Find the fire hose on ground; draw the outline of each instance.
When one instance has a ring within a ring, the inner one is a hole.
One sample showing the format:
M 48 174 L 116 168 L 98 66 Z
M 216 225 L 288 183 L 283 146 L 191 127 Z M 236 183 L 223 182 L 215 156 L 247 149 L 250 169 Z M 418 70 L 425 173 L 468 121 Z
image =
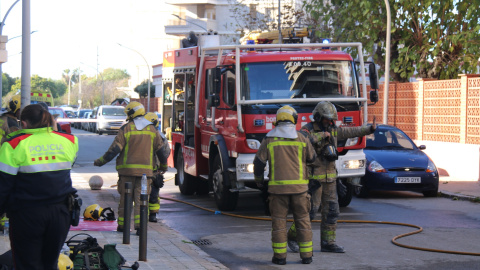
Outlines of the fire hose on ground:
M 423 231 L 423 229 L 421 226 L 405 223 L 382 221 L 355 220 L 338 220 L 337 223 L 362 223 L 373 224 L 392 225 L 408 227 L 415 228 L 416 230 L 411 232 L 398 235 L 392 238 L 391 242 L 396 245 L 405 248 L 424 251 L 461 255 L 465 255 L 480 256 L 480 253 L 472 252 L 467 252 L 447 250 L 436 249 L 413 246 L 399 243 L 397 240 L 411 235 L 417 234 Z M 261 217 L 256 217 L 241 215 L 218 211 L 207 208 L 191 203 L 177 199 L 164 197 L 160 196 L 161 199 L 186 204 L 215 214 L 219 214 L 232 217 L 254 220 L 271 221 L 271 218 Z M 315 223 L 320 223 L 322 220 L 311 220 Z M 166 179 L 165 182 L 170 180 L 174 178 L 173 176 L 172 178 Z M 292 219 L 288 219 L 287 221 L 292 222 Z

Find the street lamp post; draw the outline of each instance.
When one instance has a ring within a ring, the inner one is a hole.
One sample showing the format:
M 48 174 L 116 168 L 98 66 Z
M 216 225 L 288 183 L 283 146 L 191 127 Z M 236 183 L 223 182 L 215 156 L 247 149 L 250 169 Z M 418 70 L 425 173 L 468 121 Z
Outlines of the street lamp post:
M 31 38 L 30 34 L 31 30 L 31 26 L 30 17 L 31 17 L 30 0 L 22 0 L 22 56 L 21 86 L 21 109 L 30 104 L 31 82 L 31 70 L 30 66 L 31 58 Z
M 98 73 L 101 77 L 102 81 L 102 105 L 104 105 L 105 104 L 104 99 L 104 79 L 102 74 L 97 72 L 97 75 Z M 93 67 L 82 62 L 79 62 L 82 64 L 93 69 L 96 69 L 94 68 Z
M 388 0 L 384 0 L 385 2 L 387 14 L 387 28 L 386 45 L 385 66 L 385 73 L 384 92 L 384 96 L 383 117 L 383 124 L 388 124 L 388 105 L 389 83 L 389 79 L 390 57 L 390 53 L 391 31 L 391 17 L 390 6 Z
M 147 92 L 148 90 L 147 107 L 147 112 L 150 112 L 150 80 L 151 78 L 150 67 L 147 61 L 143 55 L 137 51 L 131 48 L 125 46 L 119 43 L 116 43 L 120 46 L 133 51 L 140 55 L 142 57 L 146 64 L 147 65 L 149 77 L 148 78 L 148 87 Z
M 0 23 L 0 36 L 1 36 L 3 32 L 3 28 L 5 23 L 5 21 L 8 15 L 11 10 L 20 0 L 17 0 L 12 4 L 6 13 L 3 19 Z M 3 88 L 3 76 L 2 67 L 2 63 L 0 63 L 0 105 L 2 104 Z

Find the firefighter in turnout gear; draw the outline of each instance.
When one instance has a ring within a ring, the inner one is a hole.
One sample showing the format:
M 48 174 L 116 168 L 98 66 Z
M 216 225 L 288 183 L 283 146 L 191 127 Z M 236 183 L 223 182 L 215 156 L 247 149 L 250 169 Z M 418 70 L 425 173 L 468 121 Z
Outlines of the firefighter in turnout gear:
M 0 147 L 6 139 L 7 140 L 6 136 L 10 133 L 19 130 L 19 125 L 17 120 L 20 113 L 21 99 L 19 95 L 15 95 L 9 100 L 7 107 L 0 111 Z
M 336 226 L 339 213 L 339 208 L 337 190 L 341 193 L 346 193 L 346 188 L 337 177 L 335 162 L 337 158 L 337 141 L 349 138 L 365 136 L 374 132 L 376 128 L 376 121 L 374 117 L 372 126 L 365 124 L 359 127 L 337 127 L 334 122 L 338 119 L 336 107 L 330 102 L 326 101 L 322 101 L 317 104 L 312 113 L 314 121 L 307 124 L 301 128 L 300 132 L 308 137 L 315 149 L 318 158 L 311 166 L 312 175 L 309 181 L 313 181 L 310 186 L 316 186 L 312 193 L 312 208 L 311 219 L 314 219 L 315 214 L 321 205 L 321 252 L 327 252 L 344 253 L 344 248 L 336 244 Z M 289 248 L 298 253 L 298 230 L 293 223 L 288 234 L 288 242 Z
M 124 228 L 124 191 L 126 182 L 131 182 L 133 187 L 134 215 L 134 226 L 138 233 L 140 226 L 140 203 L 141 181 L 142 175 L 146 173 L 148 180 L 148 188 L 150 189 L 156 157 L 161 161 L 163 141 L 160 135 L 152 123 L 145 118 L 145 108 L 138 102 L 130 102 L 125 109 L 127 116 L 127 123 L 121 127 L 112 144 L 104 155 L 94 161 L 94 166 L 102 166 L 118 155 L 116 162 L 116 168 L 119 175 L 119 179 L 117 189 L 120 195 L 120 199 L 118 213 L 118 224 L 117 231 L 122 232 Z
M 162 154 L 162 159 L 157 162 L 154 168 L 153 177 L 150 194 L 149 201 L 149 221 L 155 223 L 158 221 L 156 215 L 159 211 L 160 207 L 159 193 L 159 189 L 163 187 L 164 183 L 164 173 L 168 170 L 167 161 L 170 154 L 170 148 L 167 140 L 164 134 L 158 131 L 161 137 L 162 137 L 163 145 L 161 150 Z M 151 122 L 154 127 L 158 130 L 159 124 L 158 117 L 156 113 L 150 112 L 145 115 L 146 119 Z
M 57 261 L 71 224 L 71 215 L 68 203 L 70 198 L 76 191 L 72 186 L 70 171 L 76 157 L 78 149 L 78 139 L 73 135 L 53 131 L 52 126 L 54 122 L 50 113 L 37 104 L 27 105 L 22 111 L 21 116 L 23 129 L 18 131 L 0 147 L 0 214 L 6 212 L 10 222 L 10 240 L 16 269 L 57 269 Z
M 297 225 L 297 237 L 300 248 L 300 255 L 303 264 L 311 264 L 313 256 L 311 223 L 309 218 L 310 204 L 310 196 L 307 192 L 308 179 L 307 162 L 312 163 L 316 157 L 314 149 L 309 140 L 302 134 L 296 131 L 297 113 L 291 106 L 285 106 L 277 110 L 275 128 L 268 133 L 262 142 L 254 160 L 254 176 L 258 187 L 262 187 L 267 184 L 264 180 L 264 170 L 268 160 L 269 166 L 269 179 L 268 183 L 269 201 L 269 206 L 272 219 L 272 246 L 274 254 L 272 259 L 273 263 L 282 265 L 286 264 L 287 248 L 287 227 L 286 220 L 289 208 L 291 205 L 294 218 Z

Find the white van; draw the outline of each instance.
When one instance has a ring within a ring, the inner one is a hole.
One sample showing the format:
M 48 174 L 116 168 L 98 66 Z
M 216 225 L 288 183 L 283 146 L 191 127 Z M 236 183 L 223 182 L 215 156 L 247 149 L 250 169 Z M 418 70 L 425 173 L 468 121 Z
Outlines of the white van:
M 97 119 L 96 125 L 95 132 L 101 135 L 104 133 L 117 133 L 120 127 L 126 123 L 126 119 L 127 117 L 124 111 L 126 107 L 120 106 L 102 105 L 94 109 L 93 114 L 93 118 Z

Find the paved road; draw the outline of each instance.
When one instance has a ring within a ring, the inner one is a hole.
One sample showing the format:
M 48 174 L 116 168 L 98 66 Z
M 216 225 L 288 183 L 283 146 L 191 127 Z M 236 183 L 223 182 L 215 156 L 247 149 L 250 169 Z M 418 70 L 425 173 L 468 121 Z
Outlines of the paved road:
M 346 247 L 347 252 L 343 254 L 319 253 L 319 223 L 314 223 L 314 264 L 301 266 L 298 254 L 289 253 L 286 266 L 279 267 L 270 263 L 272 253 L 270 245 L 270 222 L 243 219 L 218 215 L 183 204 L 162 200 L 160 217 L 165 224 L 178 231 L 191 240 L 205 240 L 206 245 L 200 245 L 204 251 L 231 269 L 295 269 L 299 267 L 307 269 L 464 269 L 480 269 L 480 257 L 419 251 L 402 248 L 392 244 L 391 240 L 394 236 L 416 230 L 408 227 L 387 225 L 356 223 L 339 223 L 337 234 L 338 243 Z M 349 207 L 341 209 L 340 220 L 361 220 L 388 221 L 414 224 L 424 228 L 422 233 L 398 240 L 403 244 L 430 248 L 474 252 L 480 252 L 480 209 L 478 204 L 465 201 L 454 201 L 444 198 L 425 198 L 419 194 L 407 192 L 378 192 L 368 199 L 360 199 L 354 198 Z M 115 137 L 111 135 L 100 136 L 75 130 L 80 140 L 80 151 L 77 161 L 78 171 L 84 173 L 86 179 L 97 170 L 92 166 L 93 160 L 103 154 Z M 263 208 L 257 191 L 242 193 L 235 214 L 263 217 Z M 161 191 L 161 196 L 180 199 L 211 209 L 216 209 L 212 196 L 183 196 L 170 180 Z M 110 162 L 111 172 L 102 174 L 108 183 L 115 183 L 116 177 L 113 162 Z

